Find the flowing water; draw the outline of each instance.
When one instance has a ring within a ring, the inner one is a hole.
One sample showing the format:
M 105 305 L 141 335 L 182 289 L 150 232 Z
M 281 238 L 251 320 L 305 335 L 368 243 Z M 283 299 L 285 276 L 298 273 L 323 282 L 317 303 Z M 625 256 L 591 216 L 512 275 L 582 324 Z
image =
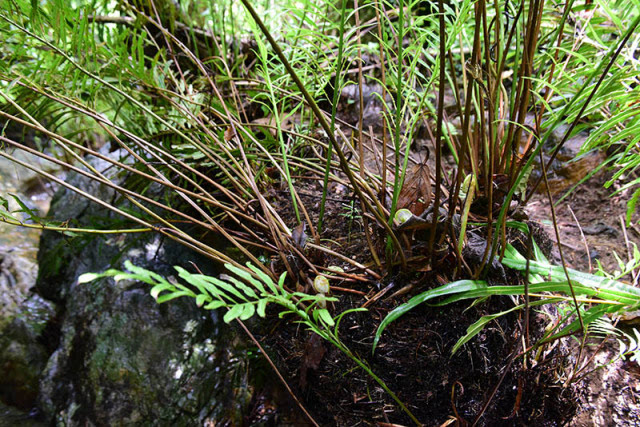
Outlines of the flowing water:
M 15 311 L 33 285 L 37 274 L 37 264 L 36 260 L 39 238 L 41 230 L 32 228 L 22 227 L 0 222 L 0 327 L 10 320 Z M 17 199 L 38 216 L 42 217 L 46 215 L 51 197 L 53 193 L 53 188 L 42 180 L 37 173 L 18 165 L 4 158 L 0 158 L 0 197 L 2 197 L 0 209 L 7 213 L 7 209 L 16 218 L 26 222 L 34 222 L 29 220 L 29 214 L 17 212 L 23 209 Z M 11 154 L 24 162 L 48 171 L 55 171 L 55 165 L 23 152 L 16 152 Z
M 13 225 L 0 221 L 0 332 L 0 338 L 12 332 L 5 329 L 14 317 L 22 310 L 30 311 L 29 301 L 25 301 L 37 277 L 37 253 L 41 230 Z M 29 215 L 18 211 L 23 210 L 16 198 L 36 215 L 42 217 L 46 215 L 53 190 L 52 186 L 44 184 L 37 174 L 4 158 L 0 158 L 0 197 L 2 197 L 0 209 L 5 213 L 11 212 L 14 217 L 23 221 L 29 222 Z M 39 425 L 28 414 L 14 407 L 8 406 L 0 401 L 0 426 L 32 426 Z M 24 162 L 49 171 L 55 171 L 54 165 L 22 152 L 11 153 Z

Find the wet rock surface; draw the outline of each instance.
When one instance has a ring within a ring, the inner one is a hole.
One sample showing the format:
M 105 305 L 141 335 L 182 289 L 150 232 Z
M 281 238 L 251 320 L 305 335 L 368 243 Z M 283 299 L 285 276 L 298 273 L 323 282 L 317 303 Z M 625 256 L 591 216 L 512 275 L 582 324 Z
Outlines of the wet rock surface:
M 20 305 L 29 295 L 29 290 L 34 284 L 38 271 L 36 258 L 40 230 L 31 228 L 19 227 L 0 222 L 0 330 L 11 321 L 20 310 Z M 37 215 L 45 215 L 48 208 L 50 198 L 48 194 L 51 187 L 35 185 L 40 182 L 36 173 L 16 165 L 4 158 L 0 158 L 0 195 L 3 206 L 17 219 L 24 220 L 25 214 L 17 212 L 23 209 L 16 200 L 20 200 L 29 209 Z M 55 166 L 28 153 L 14 151 L 13 156 L 23 162 L 35 165 L 47 171 L 53 171 Z
M 39 376 L 47 362 L 51 349 L 44 337 L 48 324 L 55 316 L 55 305 L 32 293 L 38 270 L 36 258 L 40 230 L 9 225 L 0 222 L 0 425 L 33 425 L 32 411 L 39 391 Z M 36 185 L 39 181 L 36 173 L 15 165 L 3 157 L 0 161 L 0 195 L 4 197 L 3 206 L 17 219 L 25 220 L 25 216 L 17 200 L 21 202 L 36 215 L 44 215 L 48 207 L 48 188 Z M 27 153 L 13 152 L 13 156 L 26 163 L 36 165 L 47 171 L 53 171 L 55 166 Z
M 0 400 L 0 427 L 12 427 L 16 426 L 27 427 L 38 427 L 45 426 L 45 424 L 33 418 L 29 413 L 21 411 L 17 408 L 5 405 Z
M 22 303 L 18 313 L 4 329 L 0 341 L 0 370 L 2 374 L 0 378 L 0 399 L 5 403 L 25 411 L 33 409 L 39 390 L 39 377 L 47 362 L 51 349 L 45 338 L 48 326 L 55 316 L 55 305 L 43 299 L 37 295 L 32 295 Z
M 29 291 L 29 287 L 33 286 L 37 273 L 37 265 L 35 261 L 29 257 L 24 255 L 23 251 L 19 248 L 0 247 L 0 329 L 13 318 L 16 313 L 20 311 L 18 306 L 27 298 Z
M 159 306 L 149 294 L 148 285 L 130 280 L 117 282 L 107 278 L 87 284 L 77 284 L 77 277 L 84 272 L 99 272 L 109 268 L 121 268 L 125 260 L 167 276 L 174 274 L 173 265 L 186 266 L 192 261 L 211 275 L 211 262 L 173 242 L 148 234 L 112 235 L 74 235 L 45 231 L 42 235 L 38 257 L 39 271 L 33 294 L 21 304 L 14 317 L 2 331 L 0 353 L 0 400 L 23 410 L 10 409 L 0 412 L 0 425 L 16 418 L 66 425 L 119 425 L 126 424 L 189 425 L 226 421 L 240 425 L 253 395 L 249 383 L 247 346 L 232 329 L 219 321 L 216 314 L 199 310 L 194 301 L 183 299 Z M 67 189 L 60 189 L 53 198 L 49 215 L 54 219 L 89 228 L 101 228 L 117 217 Z M 95 184 L 78 175 L 70 175 L 68 183 L 115 205 L 121 204 L 113 190 Z M 97 163 L 98 167 L 106 171 L 108 164 Z

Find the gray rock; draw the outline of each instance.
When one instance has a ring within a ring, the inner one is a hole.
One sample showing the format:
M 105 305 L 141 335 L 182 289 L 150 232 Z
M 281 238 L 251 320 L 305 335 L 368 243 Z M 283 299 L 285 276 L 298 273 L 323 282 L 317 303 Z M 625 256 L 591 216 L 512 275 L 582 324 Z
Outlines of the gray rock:
M 212 262 L 171 241 L 167 241 L 156 235 L 99 236 L 95 235 L 70 236 L 52 232 L 43 232 L 38 258 L 40 267 L 36 288 L 42 296 L 59 304 L 61 322 L 59 343 L 42 372 L 39 395 L 39 408 L 46 422 L 67 425 L 114 425 L 132 424 L 159 425 L 191 425 L 227 421 L 240 425 L 251 398 L 245 345 L 228 326 L 219 321 L 216 313 L 203 312 L 190 299 L 179 299 L 163 305 L 156 304 L 146 284 L 132 281 L 115 282 L 107 278 L 86 284 L 77 284 L 77 277 L 86 272 L 101 272 L 108 268 L 122 268 L 124 259 L 167 276 L 175 273 L 172 266 L 178 264 L 188 268 L 188 262 L 195 262 L 204 272 L 211 271 Z M 49 216 L 76 225 L 98 228 L 117 219 L 114 214 L 63 188 L 54 196 Z M 111 190 L 72 173 L 68 182 L 114 205 L 127 205 Z
M 54 304 L 41 298 L 37 295 L 33 295 L 21 304 L 19 312 L 3 330 L 0 336 L 0 400 L 5 403 L 27 411 L 31 410 L 35 405 L 38 394 L 40 376 L 47 363 L 50 353 L 47 347 L 47 325 L 53 320 L 55 313 L 55 308 Z
M 13 250 L 4 247 L 0 247 L 0 331 L 20 310 L 20 306 L 28 295 L 30 289 L 34 284 L 37 272 L 37 264 L 31 259 L 23 255 L 19 249 Z

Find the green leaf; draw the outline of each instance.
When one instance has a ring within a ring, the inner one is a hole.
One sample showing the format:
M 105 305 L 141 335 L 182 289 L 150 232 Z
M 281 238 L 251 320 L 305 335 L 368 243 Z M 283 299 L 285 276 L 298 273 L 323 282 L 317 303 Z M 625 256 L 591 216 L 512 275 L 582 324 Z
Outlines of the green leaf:
M 286 272 L 287 271 L 283 272 L 279 278 L 278 284 L 278 288 L 279 288 L 281 293 L 284 295 L 286 292 L 284 288 L 285 281 L 286 277 Z
M 270 277 L 257 267 L 253 265 L 249 262 L 247 262 L 247 267 L 251 269 L 262 281 L 265 284 L 269 287 L 274 294 L 278 294 L 278 289 L 273 281 Z
M 77 280 L 78 280 L 78 284 L 88 283 L 93 281 L 101 277 L 102 277 L 102 275 L 95 273 L 86 273 L 81 275 L 80 275 Z
M 592 295 L 596 294 L 598 297 L 615 301 L 633 306 L 640 304 L 640 289 L 608 278 L 582 272 L 568 268 L 567 270 L 572 283 L 592 290 L 582 290 L 582 292 Z M 535 273 L 550 278 L 557 283 L 566 282 L 564 269 L 560 266 L 554 266 L 545 262 L 533 261 L 529 261 L 529 269 L 531 273 Z M 502 262 L 505 266 L 522 271 L 526 271 L 526 260 L 513 259 L 505 257 Z
M 225 264 L 226 268 L 252 285 L 258 289 L 262 294 L 267 293 L 262 283 L 251 276 L 247 271 L 234 266 L 230 264 Z
M 477 321 L 468 327 L 465 335 L 457 341 L 452 350 L 452 357 L 461 346 L 465 344 L 479 333 L 483 328 L 484 330 L 485 325 L 494 319 L 514 310 L 513 308 L 509 310 L 491 315 L 487 315 L 483 316 Z
M 164 291 L 168 290 L 169 291 L 176 291 L 175 287 L 172 286 L 164 283 L 162 283 L 153 287 L 150 291 L 151 296 L 156 300 L 158 300 L 159 295 Z
M 333 317 L 331 317 L 331 313 L 325 308 L 319 308 L 321 309 L 316 309 L 316 312 L 320 315 L 320 319 L 330 327 L 335 326 L 336 323 L 333 321 Z
M 136 279 L 152 285 L 156 283 L 168 283 L 166 279 L 158 274 L 154 272 L 148 270 L 134 265 L 127 259 L 124 263 L 125 268 L 131 272 L 132 272 Z M 134 278 L 133 276 L 128 278 Z
M 222 298 L 227 300 L 233 303 L 236 301 L 228 295 L 213 284 L 207 281 L 208 276 L 204 276 L 199 274 L 192 274 L 187 271 L 179 266 L 175 266 L 176 271 L 178 271 L 180 277 L 188 283 L 196 287 L 202 293 L 209 293 L 212 297 L 217 298 Z
M 196 303 L 198 307 L 202 307 L 204 304 L 206 302 L 211 300 L 211 297 L 207 294 L 198 294 L 196 298 Z
M 613 308 L 604 304 L 600 304 L 592 307 L 582 314 L 582 320 L 585 327 L 597 319 L 601 318 L 606 313 Z M 565 327 L 559 332 L 553 335 L 541 339 L 538 344 L 542 344 L 576 332 L 580 330 L 581 326 L 579 319 L 576 316 L 575 320 Z
M 626 225 L 628 228 L 631 222 L 632 216 L 636 209 L 637 204 L 640 197 L 640 188 L 637 188 L 633 193 L 631 197 L 627 203 L 626 220 Z
M 468 342 L 474 337 L 491 321 L 497 318 L 517 310 L 524 309 L 524 304 L 522 304 L 512 308 L 495 314 L 482 316 L 481 318 L 468 327 L 465 335 L 457 341 L 452 350 L 452 356 L 456 353 L 459 348 Z M 530 307 L 553 303 L 560 301 L 560 299 L 551 299 L 547 300 L 540 300 L 530 302 Z
M 167 294 L 166 294 L 159 296 L 156 300 L 159 304 L 172 300 L 179 297 L 186 296 L 193 296 L 188 293 L 183 291 L 176 291 L 178 292 L 174 292 Z
M 484 289 L 488 286 L 485 281 L 462 280 L 454 282 L 445 285 L 422 293 L 410 299 L 408 302 L 397 307 L 387 315 L 378 328 L 374 339 L 372 351 L 374 351 L 382 333 L 388 325 L 417 306 L 434 298 L 447 295 L 480 289 Z
M 542 251 L 534 239 L 533 242 L 533 247 L 534 257 L 537 261 L 545 263 L 549 263 L 548 259 L 547 258 Z
M 182 278 L 190 284 L 196 287 L 203 294 L 208 294 L 214 297 L 227 297 L 227 295 L 220 291 L 217 287 L 210 283 L 204 280 L 200 275 L 191 274 L 183 270 L 180 273 L 180 277 Z
M 258 301 L 257 312 L 257 313 L 260 317 L 264 318 L 266 314 L 266 308 L 268 301 L 267 299 L 262 299 Z
M 146 283 L 150 285 L 155 285 L 156 283 L 155 281 L 147 276 L 143 276 L 136 274 L 123 272 L 119 272 L 112 276 L 115 282 L 119 282 L 125 280 L 131 280 L 138 281 Z
M 40 223 L 41 219 L 34 210 L 33 210 L 26 206 L 26 205 L 17 195 L 10 193 L 9 194 L 16 202 L 20 207 L 21 208 L 15 212 L 20 212 L 25 213 L 28 217 L 28 219 L 36 223 Z
M 240 316 L 243 313 L 244 309 L 243 304 L 239 304 L 232 306 L 230 310 L 224 315 L 223 319 L 225 323 L 229 323 L 233 320 Z
M 231 276 L 225 275 L 227 274 L 223 274 L 220 276 L 222 280 L 229 282 L 239 289 L 243 291 L 249 298 L 254 299 L 259 299 L 259 297 L 256 293 L 254 289 L 248 286 L 244 283 Z
M 184 292 L 191 297 L 195 298 L 196 297 L 196 293 L 195 293 L 189 288 L 185 286 L 180 283 L 176 282 L 171 284 L 177 288 L 177 289 L 181 289 Z
M 297 314 L 298 312 L 299 311 L 290 310 L 286 310 L 278 313 L 278 317 L 281 319 L 285 317 L 286 315 L 291 314 Z
M 252 317 L 255 313 L 255 305 L 251 303 L 247 303 L 242 305 L 243 306 L 243 310 L 240 316 L 239 315 L 240 320 L 246 320 Z
M 243 301 L 249 301 L 235 286 L 224 281 L 211 276 L 199 275 L 198 274 L 198 278 L 204 281 L 212 284 L 224 290 L 233 295 L 239 299 Z
M 338 298 L 334 297 L 330 297 L 324 296 L 320 294 L 310 295 L 305 293 L 299 292 L 295 292 L 290 295 L 297 297 L 299 303 L 302 302 L 312 301 L 313 302 L 317 301 L 321 299 L 324 299 L 324 301 L 329 302 L 334 301 L 332 302 L 338 301 Z
M 205 306 L 204 308 L 208 310 L 213 310 L 226 306 L 226 303 L 224 301 L 218 300 L 214 300 Z
M 17 221 L 21 223 L 21 221 L 16 218 L 9 213 L 9 212 L 2 210 L 0 210 L 0 215 L 10 221 Z

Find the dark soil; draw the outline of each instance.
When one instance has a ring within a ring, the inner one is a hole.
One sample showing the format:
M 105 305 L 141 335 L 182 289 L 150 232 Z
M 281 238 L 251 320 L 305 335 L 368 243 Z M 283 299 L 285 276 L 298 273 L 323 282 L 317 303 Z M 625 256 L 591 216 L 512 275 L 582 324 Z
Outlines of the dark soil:
M 613 251 L 626 263 L 633 243 L 640 244 L 640 231 L 634 225 L 625 231 L 623 227 L 629 193 L 623 192 L 611 197 L 616 185 L 609 189 L 604 188 L 612 173 L 604 170 L 587 181 L 555 207 L 563 252 L 568 266 L 583 271 L 595 271 L 598 261 L 609 274 L 621 269 Z M 591 365 L 592 372 L 574 386 L 578 408 L 570 425 L 581 426 L 603 425 L 634 426 L 640 425 L 640 372 L 637 362 L 619 359 L 612 363 L 608 363 L 616 358 L 620 346 L 614 341 L 610 340 L 602 346 L 598 343 L 588 349 L 585 359 L 593 358 Z M 544 194 L 537 194 L 526 209 L 530 217 L 541 222 L 550 236 L 555 236 L 551 222 L 551 211 L 548 199 Z M 581 179 L 593 163 L 594 158 L 563 166 L 565 170 L 572 167 L 583 172 L 574 179 Z M 632 313 L 620 322 L 619 326 L 630 328 L 638 324 L 638 313 Z M 555 200 L 575 182 L 566 179 L 561 187 L 556 186 Z M 638 283 L 635 274 L 628 274 L 621 279 L 628 283 Z M 554 245 L 554 258 L 559 262 L 558 245 Z M 638 221 L 637 214 L 634 214 L 632 223 Z M 574 342 L 573 354 L 577 354 L 577 347 Z M 598 364 L 605 366 L 595 369 Z
M 452 356 L 451 349 L 469 325 L 481 316 L 507 308 L 507 301 L 496 300 L 469 309 L 469 303 L 459 303 L 446 307 L 421 306 L 399 320 L 387 330 L 375 353 L 371 355 L 372 339 L 379 322 L 398 301 L 385 302 L 365 313 L 354 314 L 345 319 L 340 329 L 340 336 L 385 382 L 425 425 L 440 425 L 450 420 L 473 422 L 480 415 L 479 425 L 561 425 L 574 415 L 575 407 L 572 391 L 555 384 L 555 372 L 562 369 L 563 353 L 558 349 L 547 356 L 546 361 L 531 369 L 523 370 L 521 358 L 509 364 L 510 356 L 519 350 L 519 332 L 517 316 L 507 316 L 485 329 L 481 335 Z M 320 424 L 346 426 L 381 423 L 412 424 L 380 386 L 350 360 L 333 347 L 323 343 L 321 348 L 309 346 L 310 337 L 308 333 L 285 321 L 277 326 L 278 334 L 269 344 L 282 362 L 282 369 L 297 388 L 307 407 Z M 341 297 L 336 312 L 360 305 L 362 300 L 349 296 Z M 317 371 L 305 368 L 307 359 L 326 351 Z M 300 380 L 304 369 L 308 370 L 306 388 L 301 387 Z M 542 325 L 537 318 L 535 325 Z M 430 282 L 426 278 L 423 287 Z
M 375 353 L 371 354 L 373 339 L 378 325 L 390 311 L 416 294 L 452 281 L 456 262 L 444 252 L 437 267 L 432 271 L 421 272 L 427 261 L 417 256 L 409 268 L 410 273 L 396 271 L 392 279 L 388 277 L 379 282 L 332 282 L 338 302 L 330 310 L 336 314 L 352 308 L 360 307 L 382 290 L 387 289 L 387 293 L 364 312 L 347 315 L 340 325 L 340 339 L 370 367 L 425 425 L 439 425 L 449 422 L 472 423 L 477 420 L 479 425 L 560 425 L 570 420 L 576 411 L 575 396 L 571 388 L 564 388 L 557 380 L 565 369 L 567 347 L 557 345 L 533 366 L 524 367 L 521 353 L 521 313 L 514 313 L 491 323 L 479 335 L 452 356 L 451 351 L 458 340 L 465 335 L 467 327 L 484 315 L 496 313 L 514 307 L 509 298 L 493 298 L 479 304 L 465 301 L 442 307 L 422 305 L 393 323 L 384 333 Z M 337 349 L 319 339 L 299 326 L 291 316 L 271 324 L 262 336 L 279 368 L 305 406 L 319 424 L 347 426 L 363 424 L 412 424 L 411 420 L 371 377 Z M 346 215 L 345 208 L 351 198 L 334 187 L 328 207 L 326 230 L 336 250 L 366 263 L 368 251 L 361 217 Z M 318 206 L 319 195 L 311 184 L 299 190 L 306 207 Z M 531 321 L 533 338 L 541 335 L 546 325 L 544 316 L 540 313 Z M 295 218 L 285 205 L 288 197 L 279 197 L 285 218 L 295 226 Z M 348 267 L 342 260 L 325 257 L 323 264 Z M 507 278 L 512 284 L 520 283 L 519 275 L 508 271 Z M 407 294 L 392 296 L 409 284 L 412 288 Z M 288 261 L 294 266 L 302 263 L 291 256 Z M 522 246 L 515 238 L 525 239 L 514 234 L 514 244 Z M 318 214 L 311 210 L 312 222 Z
M 521 357 L 523 314 L 516 312 L 489 323 L 481 333 L 452 356 L 451 350 L 470 325 L 482 316 L 513 308 L 513 302 L 507 297 L 495 297 L 479 303 L 464 301 L 442 307 L 421 305 L 396 321 L 385 331 L 375 353 L 371 353 L 374 334 L 381 321 L 390 311 L 416 294 L 454 280 L 455 259 L 442 254 L 434 270 L 425 267 L 419 252 L 407 272 L 397 271 L 378 282 L 332 282 L 338 302 L 330 308 L 333 314 L 359 307 L 381 291 L 388 291 L 365 312 L 349 314 L 340 325 L 340 337 L 398 396 L 424 425 L 474 424 L 483 425 L 639 425 L 640 417 L 636 395 L 640 392 L 639 371 L 635 362 L 620 361 L 571 384 L 566 381 L 576 361 L 577 347 L 569 340 L 554 343 L 543 350 L 537 360 L 524 363 Z M 291 318 L 278 319 L 260 335 L 288 383 L 318 423 L 338 426 L 412 424 L 411 420 L 371 377 L 337 349 L 306 331 Z M 608 177 L 605 171 L 588 181 L 556 207 L 564 255 L 570 267 L 589 272 L 589 260 L 579 229 L 585 234 L 593 269 L 598 258 L 607 271 L 613 272 L 618 265 L 611 251 L 614 247 L 623 258 L 627 252 L 620 221 L 626 210 L 626 194 L 611 199 L 611 190 L 602 188 Z M 369 251 L 363 231 L 363 220 L 346 189 L 338 185 L 331 188 L 324 235 L 336 251 L 363 263 L 370 262 Z M 525 209 L 529 217 L 541 225 L 548 237 L 555 241 L 548 201 L 543 194 L 537 194 Z M 317 182 L 307 182 L 298 189 L 313 222 L 317 222 L 317 208 L 321 199 Z M 278 203 L 284 219 L 293 228 L 296 223 L 292 210 L 287 205 L 288 193 L 283 189 L 272 189 L 272 202 Z M 616 354 L 616 343 L 589 349 L 583 359 L 610 361 Z M 588 164 L 574 176 L 562 178 L 562 167 L 556 167 L 553 186 L 557 200 L 561 185 L 568 188 L 588 170 Z M 531 328 L 532 340 L 541 337 L 549 318 L 542 312 L 532 312 Z M 347 266 L 343 260 L 307 251 L 306 255 L 317 264 Z M 508 271 L 506 276 L 493 279 L 517 285 L 521 276 Z M 279 424 L 300 424 L 307 421 L 299 416 L 293 421 L 281 413 Z M 548 255 L 556 263 L 560 262 L 556 244 Z M 633 235 L 627 235 L 628 242 L 637 241 L 640 234 L 633 228 Z M 383 253 L 381 243 L 372 231 L 379 253 Z M 513 235 L 514 244 L 521 243 L 527 238 Z M 293 255 L 290 263 L 305 268 Z M 567 207 L 571 206 L 579 222 L 579 227 Z M 393 294 L 411 284 L 411 290 Z M 535 237 L 542 244 L 543 231 Z

